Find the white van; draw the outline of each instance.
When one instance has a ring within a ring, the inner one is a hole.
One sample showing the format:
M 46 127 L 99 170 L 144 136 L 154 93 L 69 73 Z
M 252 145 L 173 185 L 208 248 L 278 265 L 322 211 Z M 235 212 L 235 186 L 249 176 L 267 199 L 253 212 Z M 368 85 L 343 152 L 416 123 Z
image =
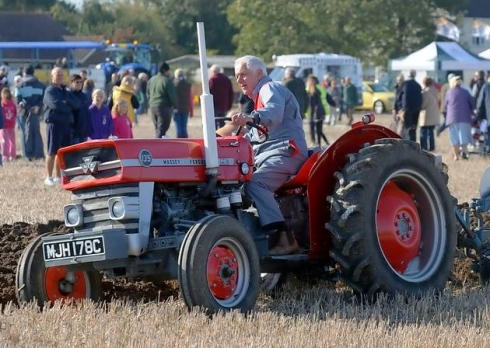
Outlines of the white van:
M 348 76 L 351 78 L 351 82 L 358 88 L 358 94 L 361 102 L 362 98 L 362 66 L 359 59 L 351 56 L 345 55 L 322 53 L 316 54 L 301 54 L 281 55 L 273 57 L 275 67 L 269 75 L 273 81 L 283 81 L 286 68 L 290 67 L 296 69 L 296 77 L 306 80 L 307 75 L 312 74 L 317 77 L 319 81 L 322 81 L 324 76 L 328 74 L 331 78 L 336 80 L 339 87 L 341 78 Z

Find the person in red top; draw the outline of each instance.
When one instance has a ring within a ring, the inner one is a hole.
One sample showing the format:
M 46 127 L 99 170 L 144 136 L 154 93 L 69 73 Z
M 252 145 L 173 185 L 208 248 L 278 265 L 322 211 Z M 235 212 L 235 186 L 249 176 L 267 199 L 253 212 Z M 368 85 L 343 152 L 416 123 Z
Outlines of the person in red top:
M 210 67 L 211 76 L 209 80 L 209 84 L 210 92 L 213 96 L 215 116 L 218 117 L 224 117 L 231 108 L 233 103 L 234 95 L 232 84 L 229 78 L 221 72 L 221 67 L 215 64 Z M 224 124 L 224 120 L 217 120 L 216 123 L 216 129 L 221 128 Z
M 131 121 L 129 119 L 128 115 L 129 105 L 125 99 L 120 98 L 114 105 L 112 109 L 112 116 L 114 128 L 112 134 L 118 138 L 133 138 L 132 127 Z
M 1 92 L 1 103 L 3 115 L 3 129 L 0 130 L 0 139 L 2 151 L 5 160 L 12 161 L 16 158 L 16 151 L 15 130 L 17 111 L 16 105 L 12 99 L 12 95 L 8 87 L 4 87 Z

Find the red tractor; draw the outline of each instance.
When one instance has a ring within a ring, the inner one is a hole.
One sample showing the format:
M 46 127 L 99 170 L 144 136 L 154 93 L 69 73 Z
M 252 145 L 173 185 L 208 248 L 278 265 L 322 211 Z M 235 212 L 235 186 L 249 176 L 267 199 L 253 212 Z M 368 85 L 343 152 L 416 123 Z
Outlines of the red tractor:
M 304 251 L 294 255 L 272 256 L 268 255 L 268 236 L 260 227 L 256 210 L 242 197 L 241 186 L 252 177 L 254 161 L 251 144 L 241 136 L 214 138 L 214 121 L 206 89 L 202 99 L 204 139 L 101 140 L 87 142 L 62 149 L 58 152 L 63 188 L 72 192 L 72 202 L 64 207 L 65 225 L 74 229 L 74 233 L 41 235 L 27 247 L 20 259 L 16 277 L 17 293 L 20 302 L 35 300 L 42 304 L 60 299 L 97 299 L 101 294 L 101 277 L 135 277 L 148 276 L 161 279 L 178 279 L 184 301 L 189 307 L 201 306 L 212 312 L 237 308 L 246 312 L 254 307 L 262 275 L 315 267 L 321 270 L 333 265 L 356 293 L 373 296 L 379 292 L 416 294 L 443 289 L 452 266 L 457 236 L 453 211 L 454 201 L 447 188 L 447 176 L 440 158 L 421 150 L 416 143 L 399 139 L 391 130 L 372 123 L 372 114 L 366 116 L 326 149 L 313 151 L 298 173 L 277 191 L 277 198 L 289 229 L 293 231 Z

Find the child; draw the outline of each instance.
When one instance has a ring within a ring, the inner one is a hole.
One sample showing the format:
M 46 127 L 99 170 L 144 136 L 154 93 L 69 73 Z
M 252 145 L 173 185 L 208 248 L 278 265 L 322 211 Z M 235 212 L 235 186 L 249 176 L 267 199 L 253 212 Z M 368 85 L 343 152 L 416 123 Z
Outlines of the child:
M 128 111 L 129 107 L 128 103 L 125 99 L 119 98 L 112 108 L 112 116 L 114 127 L 112 134 L 120 138 L 133 138 L 132 129 L 132 125 L 130 120 L 128 117 Z
M 104 91 L 100 89 L 96 89 L 92 94 L 92 104 L 89 108 L 90 115 L 92 127 L 92 131 L 89 139 L 106 139 L 112 134 L 114 127 L 111 115 L 109 110 L 107 106 L 103 104 L 105 97 Z
M 0 139 L 2 146 L 2 151 L 3 155 L 7 161 L 11 161 L 15 160 L 16 156 L 15 130 L 17 111 L 16 106 L 12 99 L 12 95 L 9 88 L 6 87 L 1 90 L 1 103 L 3 114 L 3 129 L 0 130 Z

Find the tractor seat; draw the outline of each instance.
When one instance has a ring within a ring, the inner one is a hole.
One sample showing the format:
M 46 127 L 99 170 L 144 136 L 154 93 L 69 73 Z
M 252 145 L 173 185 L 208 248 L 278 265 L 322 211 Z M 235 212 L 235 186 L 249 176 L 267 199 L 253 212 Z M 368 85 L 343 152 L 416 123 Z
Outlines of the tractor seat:
M 321 152 L 321 148 L 317 147 L 308 149 L 308 159 L 304 163 L 296 175 L 292 176 L 280 189 L 287 189 L 294 188 L 300 186 L 306 186 L 311 169 L 316 162 Z

